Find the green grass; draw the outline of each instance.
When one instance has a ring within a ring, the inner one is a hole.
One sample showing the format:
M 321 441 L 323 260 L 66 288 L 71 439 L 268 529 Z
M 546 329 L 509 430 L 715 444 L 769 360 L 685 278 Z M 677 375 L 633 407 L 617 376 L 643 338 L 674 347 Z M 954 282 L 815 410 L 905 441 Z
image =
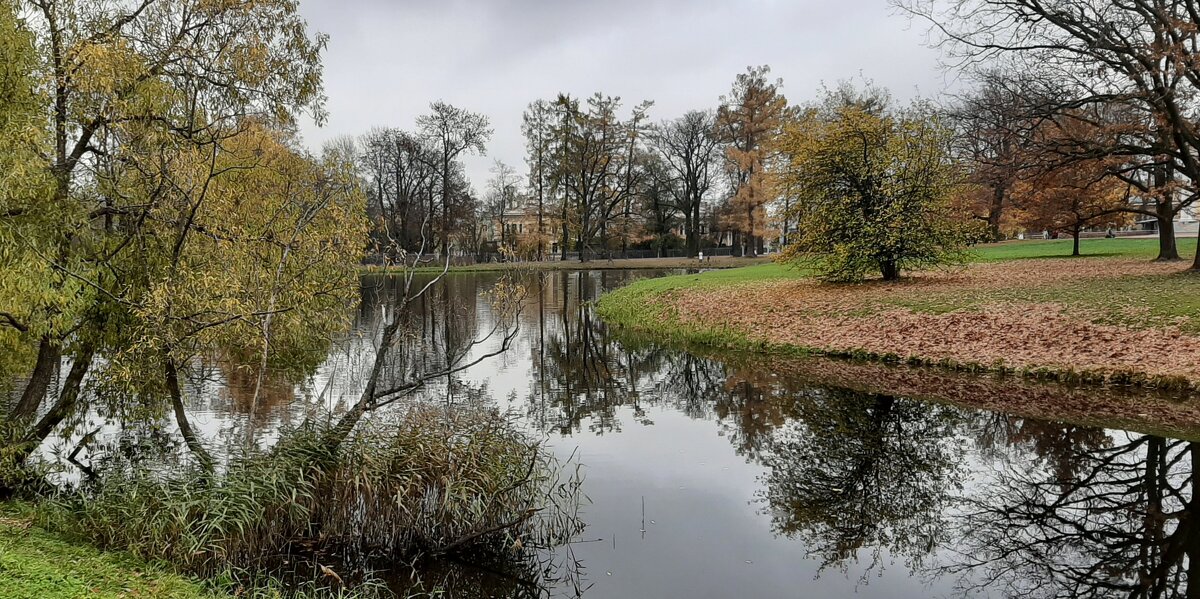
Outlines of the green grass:
M 643 297 L 679 288 L 704 288 L 738 284 L 803 278 L 809 275 L 808 271 L 793 266 L 774 263 L 767 263 L 744 267 L 710 271 L 700 274 L 680 275 L 642 280 L 632 285 L 629 291 Z M 1071 256 L 1072 244 L 1070 239 L 1008 242 L 978 246 L 972 249 L 974 261 L 985 262 L 1025 259 L 1066 258 Z M 1081 248 L 1083 257 L 1121 257 L 1153 259 L 1157 254 L 1157 240 L 1145 238 L 1130 239 L 1126 238 L 1110 239 L 1084 239 Z M 1179 239 L 1179 250 L 1185 258 L 1190 258 L 1195 251 L 1196 238 Z
M 204 590 L 202 585 L 120 552 L 104 552 L 84 543 L 79 543 L 30 525 L 25 508 L 8 505 L 0 507 L 0 597 L 15 599 L 135 598 L 190 599 L 213 599 L 220 597 Z
M 752 350 L 758 347 L 740 332 L 719 328 L 683 324 L 670 306 L 656 299 L 680 289 L 693 290 L 805 277 L 804 271 L 790 266 L 769 263 L 740 268 L 710 271 L 704 273 L 643 279 L 600 298 L 597 308 L 599 315 L 604 319 L 636 332 L 648 333 L 660 340 L 677 343 L 696 344 L 730 350 Z
M 1184 332 L 1200 335 L 1200 275 L 1183 272 L 1196 248 L 1196 239 L 1180 239 L 1180 252 L 1188 262 L 1180 264 L 1180 272 L 1168 274 L 1155 273 L 1090 280 L 1085 283 L 1048 281 L 1021 288 L 941 290 L 900 290 L 884 299 L 867 303 L 851 296 L 856 286 L 848 286 L 845 316 L 863 316 L 898 307 L 918 312 L 939 313 L 981 307 L 998 302 L 1051 302 L 1065 305 L 1087 320 L 1139 328 L 1179 327 Z M 766 264 L 744 268 L 642 280 L 601 297 L 596 308 L 601 317 L 634 338 L 725 350 L 797 355 L 821 353 L 819 349 L 771 343 L 749 338 L 744 332 L 717 324 L 683 322 L 668 299 L 676 293 L 762 283 L 772 281 L 805 278 L 809 273 L 788 265 Z M 1072 240 L 1060 240 L 1013 242 L 980 246 L 973 250 L 975 262 L 990 262 L 1070 257 Z M 1112 257 L 1152 260 L 1157 254 L 1157 239 L 1084 239 L 1080 269 Z M 876 356 L 853 353 L 852 357 L 887 360 L 890 356 Z M 971 369 L 987 369 L 987 365 L 962 365 Z M 771 307 L 757 307 L 769 314 Z
M 1072 239 L 1014 241 L 985 245 L 975 248 L 974 252 L 980 261 L 997 261 L 1023 259 L 1070 257 L 1072 250 Z M 1081 254 L 1085 257 L 1123 257 L 1152 259 L 1158 255 L 1158 238 L 1081 239 Z M 1186 259 L 1193 258 L 1196 248 L 1196 238 L 1182 238 L 1177 241 L 1180 254 Z

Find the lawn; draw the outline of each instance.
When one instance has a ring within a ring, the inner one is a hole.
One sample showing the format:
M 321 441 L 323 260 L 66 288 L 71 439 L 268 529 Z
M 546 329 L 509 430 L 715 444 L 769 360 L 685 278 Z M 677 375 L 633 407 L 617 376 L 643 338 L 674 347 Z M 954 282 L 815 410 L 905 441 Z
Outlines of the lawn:
M 198 584 L 120 552 L 102 552 L 87 544 L 74 542 L 33 526 L 17 507 L 0 505 L 0 596 L 9 599 L 72 599 L 95 598 L 216 599 L 217 595 L 209 594 Z
M 1190 263 L 1155 263 L 1156 239 L 1086 239 L 1082 258 L 1070 258 L 1071 240 L 1013 242 L 976 247 L 972 265 L 908 275 L 898 283 L 875 281 L 844 285 L 816 283 L 802 269 L 776 264 L 640 281 L 606 296 L 598 302 L 601 316 L 618 327 L 666 340 L 772 353 L 821 353 L 1023 372 L 1152 386 L 1200 388 L 1200 275 L 1184 271 Z M 1194 238 L 1179 243 L 1186 256 L 1195 249 Z
M 1034 240 L 1005 242 L 978 246 L 974 251 L 980 261 L 994 261 L 1062 257 L 1070 257 L 1072 248 L 1072 239 L 1059 239 L 1057 240 Z M 1081 240 L 1081 252 L 1084 257 L 1123 257 L 1153 259 L 1158 253 L 1158 238 L 1117 238 L 1113 239 L 1097 238 Z M 1177 242 L 1180 255 L 1189 261 L 1194 257 L 1196 246 L 1196 238 L 1180 238 Z

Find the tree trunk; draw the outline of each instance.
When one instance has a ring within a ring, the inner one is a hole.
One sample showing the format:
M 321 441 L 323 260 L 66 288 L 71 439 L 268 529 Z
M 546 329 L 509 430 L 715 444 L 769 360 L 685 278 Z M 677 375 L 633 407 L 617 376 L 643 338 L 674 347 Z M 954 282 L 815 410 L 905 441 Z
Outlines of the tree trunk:
M 38 409 L 48 390 L 55 368 L 58 364 L 61 356 L 58 346 L 53 343 L 48 334 L 40 339 L 38 355 L 33 370 L 20 399 L 10 413 L 9 421 L 15 423 L 32 419 L 37 413 Z
M 898 265 L 894 259 L 888 259 L 880 262 L 880 266 L 882 277 L 884 281 L 893 281 L 898 280 L 900 273 Z
M 996 185 L 993 189 L 994 193 L 990 204 L 987 219 L 987 223 L 990 240 L 994 242 L 1001 241 L 1000 222 L 1002 215 L 1004 203 L 1005 191 L 1004 186 Z
M 1173 170 L 1169 165 L 1154 168 L 1153 177 L 1154 189 L 1161 190 L 1163 195 L 1157 199 L 1155 214 L 1159 236 L 1159 254 L 1155 261 L 1171 261 L 1180 260 L 1174 228 L 1174 218 L 1176 211 L 1173 193 L 1162 191 L 1170 181 L 1174 180 Z
M 1167 204 L 1160 204 L 1156 212 L 1157 227 L 1159 232 L 1159 254 L 1155 261 L 1176 261 L 1181 259 L 1178 250 L 1174 226 L 1174 215 Z
M 213 472 L 215 462 L 211 455 L 203 445 L 191 427 L 187 417 L 178 378 L 177 369 L 173 359 L 169 356 L 164 356 L 164 374 L 171 400 L 176 422 L 188 448 L 196 457 L 205 471 L 209 473 Z
M 1081 231 L 1078 227 L 1072 230 L 1073 240 L 1073 249 L 1072 256 L 1075 257 L 1080 256 L 1080 241 Z
M 35 449 L 53 432 L 57 425 L 75 410 L 81 391 L 83 381 L 92 363 L 94 354 L 92 347 L 86 346 L 74 357 L 70 371 L 61 388 L 58 399 L 50 409 L 23 438 L 21 445 L 11 456 L 16 464 L 22 464 Z
M 450 192 L 449 188 L 450 176 L 449 170 L 450 158 L 447 150 L 443 150 L 442 178 L 442 221 L 440 229 L 441 246 L 442 256 L 448 256 L 448 235 L 451 224 L 450 222 L 449 203 Z
M 696 201 L 693 205 L 692 209 L 691 230 L 691 235 L 688 248 L 689 248 L 690 257 L 695 257 L 699 254 L 700 240 L 700 236 L 699 232 L 700 226 L 700 202 Z
M 561 231 L 560 260 L 565 261 L 567 260 L 567 249 L 569 242 L 569 230 L 566 217 L 566 212 L 564 208 L 561 217 Z

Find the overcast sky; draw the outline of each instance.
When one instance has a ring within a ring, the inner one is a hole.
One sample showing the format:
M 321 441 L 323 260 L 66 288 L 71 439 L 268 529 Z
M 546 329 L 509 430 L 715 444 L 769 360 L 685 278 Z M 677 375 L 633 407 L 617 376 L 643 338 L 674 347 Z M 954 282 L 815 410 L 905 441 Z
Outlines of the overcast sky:
M 361 134 L 373 126 L 415 127 L 415 119 L 437 98 L 488 116 L 495 131 L 486 156 L 467 159 L 468 173 L 477 192 L 483 192 L 493 159 L 502 160 L 524 172 L 524 150 L 520 127 L 522 110 L 535 98 L 553 98 L 560 91 L 583 97 L 598 91 L 623 98 L 625 110 L 644 99 L 655 100 L 652 121 L 676 117 L 689 109 L 714 108 L 735 77 L 749 65 L 769 64 L 792 105 L 814 99 L 821 84 L 864 77 L 889 88 L 897 99 L 938 96 L 949 83 L 937 66 L 938 51 L 923 46 L 924 27 L 899 15 L 882 0 L 300 0 L 311 29 L 331 35 L 324 63 L 330 117 L 324 127 L 303 126 L 304 141 L 315 151 L 330 137 Z

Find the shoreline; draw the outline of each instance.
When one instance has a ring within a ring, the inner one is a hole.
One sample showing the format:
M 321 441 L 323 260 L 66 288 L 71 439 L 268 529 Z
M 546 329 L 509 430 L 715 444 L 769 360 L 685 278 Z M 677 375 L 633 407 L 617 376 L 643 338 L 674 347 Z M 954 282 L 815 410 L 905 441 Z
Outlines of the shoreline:
M 584 262 L 559 260 L 486 263 L 450 267 L 448 273 L 473 272 L 542 271 L 626 270 L 717 269 L 729 269 L 768 263 L 772 261 L 770 257 L 740 257 L 723 256 L 711 258 L 702 263 L 697 258 L 640 258 L 607 260 L 601 259 Z M 440 266 L 425 266 L 414 268 L 399 266 L 361 265 L 360 271 L 372 274 L 389 274 L 409 272 L 427 273 L 440 273 L 444 268 Z
M 794 269 L 776 265 L 698 275 L 687 275 L 640 281 L 601 297 L 597 305 L 599 315 L 614 327 L 662 341 L 770 357 L 830 357 L 1003 375 L 1069 383 L 1164 391 L 1181 396 L 1200 395 L 1200 275 L 1183 272 L 1183 264 L 1147 264 L 1142 258 L 1118 257 L 987 261 L 982 261 L 956 271 L 922 272 L 892 284 L 875 281 L 850 285 L 818 284 Z M 1163 290 L 1151 297 L 1146 290 Z
M 968 371 L 827 356 L 790 357 L 742 352 L 722 352 L 703 347 L 693 347 L 694 353 L 725 363 L 739 379 L 778 380 L 781 376 L 790 383 L 848 389 L 862 393 L 897 396 L 958 407 L 1006 414 L 1014 417 L 1063 422 L 1075 426 L 1113 428 L 1189 440 L 1200 440 L 1200 403 L 1184 400 L 1167 392 L 1116 386 L 1100 387 L 1034 379 L 995 372 Z M 634 344 L 654 341 L 634 335 L 624 340 Z

